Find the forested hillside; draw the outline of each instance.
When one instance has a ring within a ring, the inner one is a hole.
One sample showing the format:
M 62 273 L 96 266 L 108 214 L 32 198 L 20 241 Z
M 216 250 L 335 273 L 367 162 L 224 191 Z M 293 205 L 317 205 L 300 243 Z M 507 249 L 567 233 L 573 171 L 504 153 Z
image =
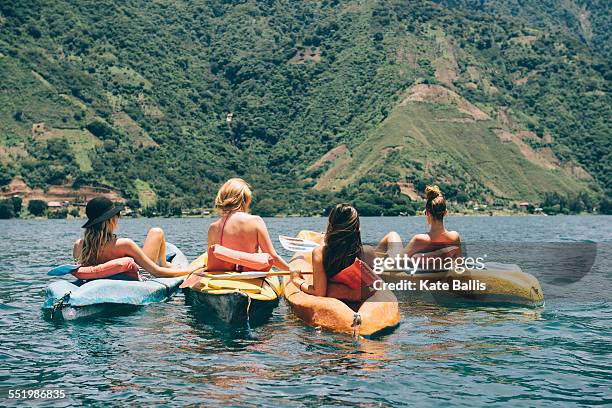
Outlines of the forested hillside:
M 118 192 L 134 206 L 152 207 L 171 202 L 183 207 L 209 207 L 220 182 L 231 176 L 245 177 L 255 188 L 255 210 L 262 214 L 316 214 L 338 200 L 352 201 L 365 214 L 394 214 L 420 207 L 418 196 L 426 183 L 436 182 L 458 206 L 471 202 L 504 205 L 523 200 L 552 205 L 578 201 L 581 209 L 591 209 L 611 194 L 610 82 L 611 78 L 608 3 L 577 0 L 560 2 L 452 1 L 163 1 L 2 1 L 0 7 L 0 188 L 21 177 L 30 189 L 103 187 Z

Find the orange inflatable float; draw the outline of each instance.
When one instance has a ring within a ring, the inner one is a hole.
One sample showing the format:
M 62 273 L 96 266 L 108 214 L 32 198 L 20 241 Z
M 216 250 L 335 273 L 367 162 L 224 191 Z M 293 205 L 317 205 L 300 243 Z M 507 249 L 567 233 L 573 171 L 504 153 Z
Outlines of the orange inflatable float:
M 387 333 L 399 325 L 400 317 L 397 299 L 391 291 L 378 291 L 364 302 L 356 305 L 349 305 L 337 299 L 325 297 L 318 297 L 303 292 L 292 283 L 289 277 L 285 277 L 285 286 L 284 295 L 293 312 L 308 325 L 330 331 L 350 333 L 356 336 L 373 337 Z M 306 271 L 312 271 L 311 252 L 297 252 L 289 263 L 290 267 Z M 309 240 L 319 243 L 323 242 L 323 234 L 307 231 L 301 231 L 297 237 L 302 239 Z M 312 275 L 305 275 L 305 279 L 312 284 Z

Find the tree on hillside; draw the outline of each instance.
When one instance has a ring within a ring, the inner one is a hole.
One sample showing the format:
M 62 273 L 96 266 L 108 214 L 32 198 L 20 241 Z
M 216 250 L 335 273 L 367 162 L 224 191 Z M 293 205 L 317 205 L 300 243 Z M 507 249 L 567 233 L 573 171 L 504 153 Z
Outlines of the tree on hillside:
M 8 167 L 1 163 L 0 164 L 0 186 L 8 185 L 11 181 L 13 177 L 13 174 Z
M 14 211 L 12 202 L 9 200 L 4 200 L 0 201 L 0 219 L 9 219 L 14 217 Z
M 16 215 L 18 218 L 22 208 L 22 198 L 17 196 L 15 196 L 11 198 L 10 201 L 12 204 L 15 215 Z
M 112 128 L 105 123 L 99 120 L 94 120 L 86 126 L 86 129 L 90 131 L 92 134 L 101 139 L 104 139 L 108 137 L 112 134 Z
M 48 206 L 46 202 L 41 200 L 31 200 L 28 204 L 28 210 L 32 215 L 36 216 L 40 216 L 44 215 L 47 210 Z

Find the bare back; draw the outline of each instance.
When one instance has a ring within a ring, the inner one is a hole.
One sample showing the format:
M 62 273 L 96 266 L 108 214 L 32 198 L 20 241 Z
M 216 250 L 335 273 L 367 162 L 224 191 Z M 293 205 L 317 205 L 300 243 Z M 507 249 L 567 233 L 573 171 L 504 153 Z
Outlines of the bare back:
M 125 239 L 119 238 L 105 244 L 100 252 L 97 260 L 97 264 L 101 264 L 112 260 L 127 256 L 131 256 L 131 254 L 126 253 L 125 245 L 121 245 L 124 243 Z M 77 261 L 82 251 L 83 241 L 84 240 L 80 239 L 75 242 L 73 253 L 75 259 Z
M 210 226 L 208 232 L 208 246 L 219 244 L 232 249 L 250 253 L 262 252 L 270 254 L 274 259 L 274 265 L 279 268 L 287 270 L 289 267 L 283 259 L 279 256 L 275 250 L 266 227 L 265 223 L 261 217 L 238 211 L 225 216 L 214 222 Z
M 261 218 L 242 212 L 237 212 L 221 218 L 210 225 L 208 233 L 208 245 L 221 244 L 229 248 L 250 253 L 259 252 L 260 249 L 258 228 Z M 223 228 L 223 236 L 220 235 Z
M 419 253 L 425 253 L 434 251 L 451 246 L 458 246 L 460 250 L 452 252 L 452 257 L 456 257 L 461 256 L 461 242 L 459 233 L 455 231 L 448 231 L 445 229 L 438 231 L 431 231 L 428 233 L 415 235 L 411 240 L 406 249 L 406 253 L 410 256 Z

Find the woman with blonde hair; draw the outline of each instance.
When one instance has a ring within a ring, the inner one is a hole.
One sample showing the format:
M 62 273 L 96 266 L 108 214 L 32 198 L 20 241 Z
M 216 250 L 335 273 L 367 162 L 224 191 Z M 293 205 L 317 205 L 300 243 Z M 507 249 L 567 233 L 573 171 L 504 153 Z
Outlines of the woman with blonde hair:
M 208 246 L 209 250 L 208 265 L 208 270 L 242 270 L 238 265 L 215 258 L 210 249 L 215 245 L 220 245 L 234 250 L 252 254 L 259 253 L 265 253 L 270 254 L 272 265 L 284 270 L 289 270 L 289 266 L 277 253 L 272 243 L 265 223 L 262 218 L 248 213 L 252 198 L 252 193 L 250 187 L 242 178 L 231 178 L 219 190 L 215 200 L 215 206 L 221 217 L 210 225 L 208 232 Z
M 88 202 L 86 209 L 88 220 L 83 226 L 85 230 L 84 237 L 76 241 L 73 248 L 73 255 L 76 261 L 82 266 L 94 266 L 125 257 L 132 257 L 137 265 L 143 268 L 156 277 L 173 277 L 185 275 L 194 272 L 197 268 L 181 270 L 169 268 L 166 260 L 164 231 L 159 228 L 151 228 L 148 233 L 142 249 L 132 240 L 127 238 L 118 238 L 115 233 L 119 218 L 121 207 L 115 206 L 111 200 L 105 197 L 96 197 Z
M 447 214 L 447 207 L 445 199 L 440 189 L 437 185 L 425 187 L 426 202 L 425 207 L 425 216 L 430 228 L 428 233 L 414 235 L 406 247 L 402 249 L 403 245 L 400 236 L 395 231 L 391 231 L 381 242 L 376 251 L 385 252 L 392 258 L 398 253 L 401 255 L 406 254 L 411 257 L 416 254 L 423 254 L 447 248 L 457 247 L 457 249 L 444 254 L 445 257 L 457 258 L 461 256 L 461 239 L 459 233 L 455 231 L 447 231 L 444 225 L 444 218 Z

